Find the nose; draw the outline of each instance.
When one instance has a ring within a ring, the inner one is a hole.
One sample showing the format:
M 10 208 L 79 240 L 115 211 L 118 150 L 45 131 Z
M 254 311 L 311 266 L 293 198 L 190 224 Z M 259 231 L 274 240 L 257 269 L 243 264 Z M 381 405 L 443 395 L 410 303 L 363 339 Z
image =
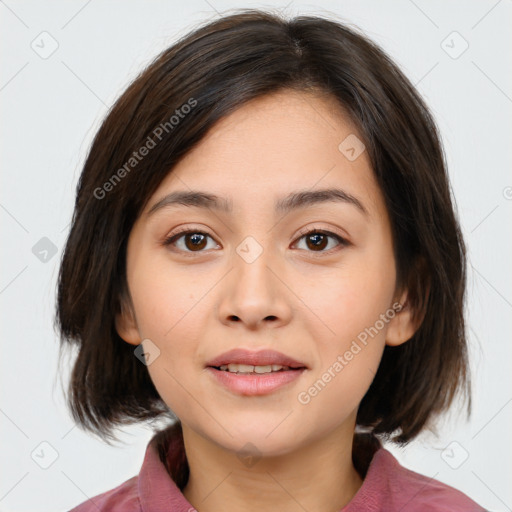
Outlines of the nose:
M 219 309 L 220 321 L 228 325 L 238 322 L 249 329 L 254 330 L 264 325 L 275 327 L 281 327 L 290 322 L 293 310 L 291 303 L 293 296 L 287 284 L 281 264 L 272 255 L 269 250 L 256 250 L 254 244 L 250 246 L 250 240 L 247 246 L 241 245 L 234 253 L 232 259 L 232 269 L 223 281 Z

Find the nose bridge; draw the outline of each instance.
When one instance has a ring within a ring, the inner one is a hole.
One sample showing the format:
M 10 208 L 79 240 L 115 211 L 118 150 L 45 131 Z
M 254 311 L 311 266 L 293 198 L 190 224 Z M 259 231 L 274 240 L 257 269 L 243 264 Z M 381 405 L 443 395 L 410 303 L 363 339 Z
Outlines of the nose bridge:
M 250 235 L 244 238 L 240 244 L 236 247 L 235 251 L 241 260 L 248 265 L 251 265 L 258 260 L 265 262 L 268 258 L 269 252 L 268 236 L 263 241 L 260 235 L 259 240 Z M 265 252 L 265 255 L 262 259 L 262 257 Z M 264 248 L 263 243 L 266 247 Z
M 229 279 L 229 283 L 222 298 L 220 310 L 223 321 L 235 318 L 247 324 L 257 325 L 266 318 L 283 321 L 288 319 L 291 309 L 285 296 L 285 288 L 275 274 L 280 266 L 274 257 L 268 241 L 270 237 L 257 239 L 253 236 L 246 236 L 239 245 L 235 247 L 232 257 L 232 264 L 233 270 Z
M 235 268 L 235 285 L 240 288 L 237 292 L 242 291 L 242 295 L 253 295 L 255 299 L 262 294 L 266 295 L 265 300 L 269 300 L 270 296 L 274 296 L 274 286 L 272 273 L 269 268 L 272 266 L 272 256 L 268 241 L 270 237 L 261 238 L 250 235 L 245 237 L 242 241 L 235 249 L 235 253 L 233 256 L 233 264 Z M 243 293 L 245 286 L 247 289 L 247 294 Z

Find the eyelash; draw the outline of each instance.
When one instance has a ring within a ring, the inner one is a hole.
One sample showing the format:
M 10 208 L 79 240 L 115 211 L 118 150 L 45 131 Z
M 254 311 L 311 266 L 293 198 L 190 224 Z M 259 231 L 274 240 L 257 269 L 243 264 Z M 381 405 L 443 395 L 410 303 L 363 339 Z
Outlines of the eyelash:
M 346 239 L 335 233 L 322 229 L 309 228 L 305 230 L 300 231 L 298 241 L 307 236 L 313 234 L 321 234 L 336 239 L 342 248 L 351 244 Z M 172 234 L 163 241 L 162 245 L 167 246 L 173 245 L 177 240 L 188 234 L 199 234 L 208 236 L 213 239 L 213 237 L 208 233 L 200 230 L 187 228 L 183 228 L 177 232 Z M 327 250 L 317 251 L 306 251 L 314 254 L 318 252 L 318 254 L 330 253 L 332 249 Z M 195 253 L 200 253 L 206 251 L 185 251 L 177 250 L 192 256 Z

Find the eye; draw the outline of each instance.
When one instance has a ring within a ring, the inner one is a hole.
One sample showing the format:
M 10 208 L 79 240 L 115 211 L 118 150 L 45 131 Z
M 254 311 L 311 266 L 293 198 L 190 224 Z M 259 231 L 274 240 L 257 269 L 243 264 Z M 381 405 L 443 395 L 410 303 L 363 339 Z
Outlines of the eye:
M 201 252 L 207 245 L 207 238 L 213 239 L 208 233 L 192 229 L 184 229 L 176 233 L 174 233 L 164 240 L 163 245 L 166 246 L 174 246 L 179 250 L 185 252 Z
M 332 248 L 331 246 L 328 250 L 324 250 L 329 244 L 329 238 L 337 241 L 339 246 L 345 246 L 349 245 L 349 242 L 339 235 L 329 231 L 320 229 L 310 229 L 300 233 L 301 235 L 299 240 L 305 239 L 307 249 L 313 248 L 311 252 L 329 252 Z
M 186 228 L 172 234 L 163 241 L 163 246 L 172 246 L 183 252 L 193 253 L 194 252 L 203 252 L 203 249 L 208 248 L 208 238 L 213 239 L 208 233 L 198 230 Z M 329 243 L 329 239 L 337 241 L 338 246 L 346 246 L 350 243 L 338 234 L 329 231 L 320 229 L 311 229 L 300 232 L 301 236 L 298 240 L 306 239 L 306 250 L 310 250 L 310 252 L 329 252 L 332 248 L 325 250 Z M 215 244 L 213 248 L 219 246 Z

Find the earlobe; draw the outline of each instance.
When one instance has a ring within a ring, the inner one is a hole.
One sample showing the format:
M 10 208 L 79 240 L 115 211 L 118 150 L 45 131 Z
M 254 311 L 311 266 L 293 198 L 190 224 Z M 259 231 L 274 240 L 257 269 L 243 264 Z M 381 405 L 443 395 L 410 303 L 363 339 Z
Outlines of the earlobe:
M 401 308 L 396 308 L 394 317 L 389 321 L 386 337 L 386 345 L 393 346 L 397 346 L 403 344 L 411 338 L 417 330 L 412 320 L 412 312 L 406 298 L 404 300 L 400 300 Z
M 116 330 L 120 337 L 125 341 L 133 345 L 139 345 L 141 342 L 141 338 L 134 316 L 131 311 L 123 311 L 116 314 L 115 319 L 115 324 Z
M 406 342 L 411 339 L 420 327 L 424 319 L 427 309 L 430 293 L 430 277 L 427 271 L 427 265 L 423 257 L 417 257 L 413 270 L 411 274 L 413 278 L 409 280 L 409 286 L 402 293 L 399 300 L 394 304 L 398 303 L 402 306 L 395 309 L 395 316 L 390 320 L 386 336 L 386 345 L 393 346 L 398 346 Z
M 421 325 L 424 314 L 418 314 L 411 305 L 407 292 L 404 292 L 398 302 L 402 306 L 396 308 L 394 317 L 389 321 L 386 337 L 386 345 L 393 346 L 398 346 L 406 342 L 412 338 Z

